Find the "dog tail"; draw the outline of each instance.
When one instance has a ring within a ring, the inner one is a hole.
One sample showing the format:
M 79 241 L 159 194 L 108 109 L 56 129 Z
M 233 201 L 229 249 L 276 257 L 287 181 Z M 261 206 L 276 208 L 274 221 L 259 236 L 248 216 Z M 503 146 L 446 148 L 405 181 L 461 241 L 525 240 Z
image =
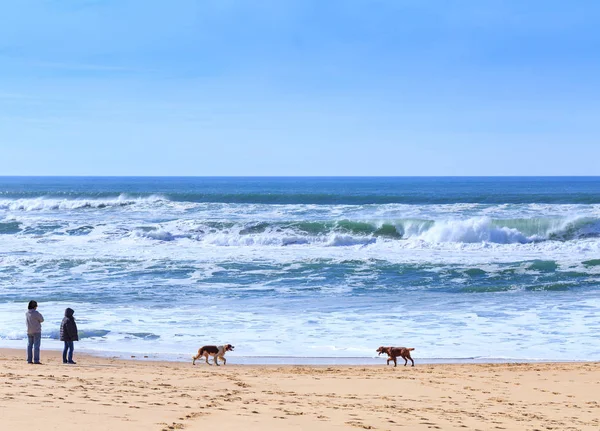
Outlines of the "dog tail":
M 407 348 L 408 351 L 412 351 L 416 349 L 414 348 Z

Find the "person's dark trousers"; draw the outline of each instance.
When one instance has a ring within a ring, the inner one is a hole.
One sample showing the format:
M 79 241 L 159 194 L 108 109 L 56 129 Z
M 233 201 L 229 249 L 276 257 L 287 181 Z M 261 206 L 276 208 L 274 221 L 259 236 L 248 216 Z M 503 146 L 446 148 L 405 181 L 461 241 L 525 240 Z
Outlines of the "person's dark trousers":
M 28 334 L 27 357 L 27 363 L 40 363 L 40 352 L 41 336 L 41 332 L 36 334 Z
M 63 363 L 68 363 L 73 362 L 73 355 L 74 345 L 73 341 L 64 341 L 63 359 Z

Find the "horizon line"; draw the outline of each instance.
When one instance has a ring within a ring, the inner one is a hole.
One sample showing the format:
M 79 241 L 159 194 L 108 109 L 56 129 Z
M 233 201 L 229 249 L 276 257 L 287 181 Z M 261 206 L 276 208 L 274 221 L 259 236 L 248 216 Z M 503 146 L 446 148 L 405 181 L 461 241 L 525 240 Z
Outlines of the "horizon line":
M 0 175 L 0 178 L 600 178 L 600 174 L 596 175 L 578 175 L 573 175 Z

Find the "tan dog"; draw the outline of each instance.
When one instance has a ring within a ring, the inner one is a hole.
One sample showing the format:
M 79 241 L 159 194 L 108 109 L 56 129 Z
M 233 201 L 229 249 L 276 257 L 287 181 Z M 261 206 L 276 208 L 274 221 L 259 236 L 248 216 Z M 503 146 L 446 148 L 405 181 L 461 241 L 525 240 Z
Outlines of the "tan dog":
M 414 360 L 411 358 L 410 351 L 416 350 L 414 348 L 398 347 L 386 347 L 382 346 L 377 349 L 378 355 L 385 353 L 388 355 L 387 364 L 388 366 L 392 359 L 396 368 L 397 364 L 397 358 L 398 356 L 402 357 L 405 361 L 405 367 L 407 364 L 408 360 L 410 360 L 414 368 Z
M 225 355 L 227 351 L 234 351 L 234 346 L 230 344 L 226 344 L 221 346 L 209 345 L 203 346 L 198 350 L 198 354 L 195 356 L 193 356 L 193 365 L 195 365 L 195 361 L 203 356 L 204 356 L 207 364 L 212 365 L 208 360 L 209 356 L 212 356 L 214 361 L 215 365 L 219 366 L 218 359 L 219 358 L 223 360 L 223 365 L 226 365 Z

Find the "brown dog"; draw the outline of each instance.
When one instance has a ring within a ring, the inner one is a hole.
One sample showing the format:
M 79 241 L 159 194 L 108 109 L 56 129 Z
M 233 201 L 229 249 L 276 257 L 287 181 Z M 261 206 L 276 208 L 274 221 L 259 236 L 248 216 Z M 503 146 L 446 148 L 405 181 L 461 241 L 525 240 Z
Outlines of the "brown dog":
M 414 360 L 411 358 L 410 351 L 416 350 L 414 348 L 398 347 L 388 347 L 380 346 L 376 351 L 380 355 L 385 352 L 388 356 L 387 363 L 389 366 L 390 361 L 393 360 L 395 368 L 397 365 L 397 358 L 398 356 L 402 357 L 405 361 L 405 367 L 407 364 L 408 360 L 410 360 L 414 368 Z
M 208 360 L 209 356 L 212 356 L 214 361 L 215 365 L 219 366 L 218 359 L 220 357 L 223 361 L 223 365 L 226 365 L 225 352 L 234 350 L 234 346 L 230 344 L 226 344 L 221 346 L 209 345 L 203 346 L 198 350 L 198 354 L 195 356 L 193 356 L 193 365 L 195 365 L 195 361 L 203 356 L 204 356 L 207 364 L 212 365 Z

